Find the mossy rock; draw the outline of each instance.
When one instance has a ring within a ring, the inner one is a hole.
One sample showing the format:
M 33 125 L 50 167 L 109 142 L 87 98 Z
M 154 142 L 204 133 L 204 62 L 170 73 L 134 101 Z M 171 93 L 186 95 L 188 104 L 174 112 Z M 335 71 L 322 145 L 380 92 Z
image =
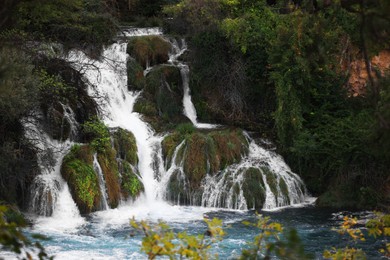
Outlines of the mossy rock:
M 205 177 L 208 172 L 208 161 L 210 146 L 207 139 L 207 136 L 200 133 L 194 133 L 186 140 L 186 144 L 187 148 L 184 157 L 184 171 L 190 183 L 190 187 L 196 189 L 200 187 L 201 180 Z
M 144 115 L 148 117 L 157 117 L 158 115 L 158 111 L 155 103 L 146 99 L 147 98 L 141 97 L 139 98 L 138 98 L 136 103 L 134 106 L 133 111 Z
M 289 195 L 288 187 L 284 179 L 282 178 L 280 178 L 279 181 L 279 190 L 281 191 L 282 195 L 285 199 L 285 201 L 288 203 L 286 204 L 290 204 L 290 200 Z
M 132 165 L 136 165 L 138 163 L 137 148 L 136 141 L 134 135 L 130 132 L 121 128 L 117 128 L 113 133 L 114 147 L 117 153 L 117 157 L 121 159 L 126 161 Z
M 172 158 L 176 147 L 185 139 L 185 144 L 178 153 L 176 164 L 184 162 L 183 166 L 185 174 L 188 179 L 190 188 L 195 190 L 199 188 L 201 181 L 207 173 L 214 174 L 232 164 L 240 161 L 242 156 L 248 153 L 248 143 L 240 130 L 221 130 L 202 132 L 204 131 L 197 131 L 193 127 L 189 128 L 183 124 L 172 134 L 166 137 L 162 142 L 163 154 L 166 167 L 170 167 Z
M 169 57 L 169 52 L 171 49 L 171 44 L 161 37 L 159 36 L 145 36 L 141 37 L 135 37 L 130 39 L 128 43 L 127 49 L 127 53 L 131 56 L 135 58 L 139 64 L 141 64 L 143 68 L 146 68 L 148 61 L 150 66 L 163 63 L 168 61 Z
M 174 66 L 168 65 L 160 65 L 153 68 L 148 74 L 145 79 L 145 85 L 141 96 L 137 101 L 134 107 L 134 111 L 142 114 L 145 116 L 145 120 L 153 126 L 156 131 L 168 131 L 174 128 L 179 123 L 189 122 L 189 119 L 183 115 L 182 98 L 183 96 L 182 81 L 180 69 Z
M 133 168 L 129 163 L 129 162 L 121 160 L 118 164 L 120 173 L 121 173 L 121 189 L 122 193 L 125 198 L 129 198 L 129 197 L 133 199 L 137 198 L 144 190 L 144 186 L 143 184 L 138 177 L 134 172 Z
M 81 213 L 89 213 L 93 211 L 98 210 L 101 199 L 101 195 L 97 176 L 93 168 L 93 152 L 90 146 L 86 145 L 81 146 L 79 145 L 74 145 L 69 153 L 64 158 L 61 168 L 61 174 L 68 184 L 72 196 Z
M 108 203 L 112 209 L 118 206 L 120 200 L 121 194 L 120 182 L 118 169 L 118 165 L 116 159 L 116 151 L 110 147 L 106 147 L 103 152 L 98 152 L 97 158 L 100 166 L 102 170 L 106 185 L 107 192 L 108 198 Z
M 272 171 L 265 167 L 262 167 L 261 169 L 266 176 L 266 179 L 268 184 L 270 188 L 272 193 L 273 193 L 276 198 L 278 197 L 278 183 L 277 176 Z
M 129 59 L 127 62 L 127 68 L 128 84 L 128 88 L 134 90 L 140 90 L 144 89 L 146 82 L 146 78 L 145 80 L 143 69 L 141 65 L 134 59 Z
M 258 209 L 262 208 L 265 201 L 266 195 L 264 182 L 262 176 L 263 173 L 260 169 L 251 167 L 245 170 L 244 175 L 244 180 L 242 186 L 243 191 L 244 195 L 247 205 L 248 209 L 252 209 L 253 208 Z
M 178 203 L 181 205 L 189 205 L 190 203 L 190 199 L 188 191 L 187 183 L 180 176 L 181 174 L 179 170 L 176 170 L 170 177 L 167 189 L 168 193 L 166 199 L 174 203 Z
M 163 65 L 164 66 L 159 66 L 151 71 L 146 78 L 145 93 L 144 97 L 156 104 L 157 109 L 160 117 L 163 121 L 168 122 L 173 120 L 175 121 L 182 116 L 182 86 L 180 70 L 176 67 Z
M 243 156 L 247 154 L 249 150 L 248 148 L 248 144 L 245 138 L 240 130 L 225 130 L 212 132 L 211 131 L 210 135 L 216 147 L 215 149 L 216 153 L 213 165 L 217 166 L 216 167 L 215 171 L 225 168 L 229 165 L 239 162 Z
M 171 166 L 172 160 L 176 147 L 181 143 L 184 138 L 179 134 L 178 133 L 174 133 L 170 135 L 168 135 L 163 139 L 162 144 L 162 152 L 164 161 L 167 169 Z

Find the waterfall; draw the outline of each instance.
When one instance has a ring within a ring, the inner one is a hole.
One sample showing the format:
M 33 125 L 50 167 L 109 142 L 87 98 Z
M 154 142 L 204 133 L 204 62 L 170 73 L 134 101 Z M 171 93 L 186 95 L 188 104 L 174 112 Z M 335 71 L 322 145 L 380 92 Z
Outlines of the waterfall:
M 292 172 L 281 156 L 271 151 L 264 149 L 246 134 L 249 141 L 249 154 L 242 159 L 240 163 L 229 166 L 218 174 L 212 176 L 208 175 L 203 183 L 202 205 L 209 207 L 223 207 L 235 209 L 247 209 L 247 205 L 242 186 L 248 177 L 244 175 L 248 169 L 256 169 L 261 175 L 263 186 L 258 189 L 264 188 L 265 198 L 262 208 L 267 210 L 285 206 L 303 203 L 306 198 L 306 191 L 304 183 L 299 176 Z M 252 207 L 256 207 L 255 202 Z
M 183 110 L 185 116 L 190 119 L 190 120 L 196 128 L 210 129 L 218 127 L 218 125 L 203 123 L 198 122 L 197 117 L 197 113 L 191 97 L 189 83 L 189 69 L 188 65 L 183 62 L 178 60 L 179 57 L 187 51 L 187 45 L 184 39 L 182 39 L 180 47 L 176 39 L 171 39 L 170 41 L 172 46 L 172 50 L 169 56 L 169 60 L 168 62 L 172 64 L 177 66 L 180 70 L 181 75 L 182 79 L 183 89 L 183 104 L 184 112 Z
M 76 227 L 84 223 L 84 221 L 81 217 L 78 209 L 72 198 L 67 184 L 60 174 L 60 170 L 63 159 L 70 149 L 73 144 L 69 139 L 63 142 L 54 140 L 45 133 L 42 128 L 39 119 L 43 116 L 38 114 L 35 119 L 31 118 L 26 119 L 23 123 L 26 131 L 25 136 L 33 142 L 38 150 L 37 156 L 41 174 L 34 179 L 30 189 L 30 197 L 31 202 L 29 211 L 42 216 L 53 216 L 57 221 L 52 221 L 47 225 L 47 218 L 43 217 L 36 220 L 39 222 L 43 222 L 45 227 L 49 226 L 53 228 L 57 227 L 64 229 Z M 77 125 L 72 125 L 72 122 L 75 122 L 73 110 L 66 106 L 67 114 L 71 128 L 77 128 Z
M 73 51 L 69 53 L 68 60 L 74 62 L 74 66 L 81 70 L 90 83 L 89 93 L 100 105 L 104 114 L 101 115 L 103 122 L 110 127 L 120 127 L 133 133 L 135 137 L 138 150 L 138 154 L 139 162 L 138 167 L 145 189 L 145 199 L 149 202 L 155 201 L 156 195 L 157 181 L 155 177 L 156 173 L 153 167 L 155 160 L 154 147 L 159 146 L 161 141 L 161 137 L 156 136 L 153 130 L 147 123 L 143 121 L 138 113 L 133 112 L 133 106 L 140 92 L 130 92 L 127 88 L 127 69 L 126 67 L 127 55 L 126 51 L 127 43 L 115 43 L 104 50 L 101 61 L 93 60 L 80 51 Z M 104 97 L 102 100 L 98 97 Z
M 101 210 L 106 210 L 109 208 L 107 200 L 108 197 L 106 189 L 106 183 L 104 179 L 103 172 L 97 158 L 97 154 L 96 152 L 93 156 L 93 167 L 98 176 L 99 185 L 101 194 Z
M 195 199 L 189 192 L 187 179 L 183 167 L 183 161 L 177 160 L 177 155 L 184 148 L 185 140 L 176 148 L 169 169 L 164 169 L 161 147 L 163 136 L 156 135 L 154 131 L 142 118 L 138 113 L 133 112 L 133 107 L 141 92 L 127 90 L 127 62 L 128 56 L 126 52 L 127 44 L 123 42 L 117 42 L 104 49 L 100 60 L 93 60 L 86 56 L 83 52 L 75 50 L 68 54 L 67 60 L 71 62 L 75 68 L 82 72 L 89 83 L 88 93 L 100 106 L 102 112 L 100 117 L 106 125 L 112 128 L 120 127 L 133 133 L 135 138 L 138 151 L 138 168 L 144 187 L 144 193 L 135 204 L 152 205 L 167 199 L 171 201 L 174 197 L 177 204 L 182 204 L 181 199 L 186 196 L 190 198 L 190 204 L 211 207 L 220 207 L 236 209 L 246 209 L 259 206 L 258 200 L 249 203 L 243 186 L 248 185 L 248 171 L 256 168 L 259 184 L 259 189 L 263 189 L 264 201 L 261 202 L 264 209 L 269 209 L 303 202 L 305 197 L 305 190 L 302 180 L 289 169 L 280 156 L 264 149 L 248 136 L 249 143 L 249 154 L 238 163 L 229 166 L 221 172 L 208 174 L 202 181 L 202 188 L 201 199 Z M 188 49 L 184 40 L 179 44 L 175 39 L 169 39 L 172 45 L 172 49 L 169 58 L 169 63 L 180 68 L 183 84 L 183 103 L 184 113 L 193 123 L 198 128 L 216 128 L 216 125 L 199 123 L 197 119 L 196 110 L 191 100 L 189 85 L 189 66 L 177 59 Z M 168 187 L 174 178 L 183 189 L 177 196 L 168 192 Z M 100 186 L 104 198 L 102 204 L 107 203 L 105 192 L 104 178 L 99 173 Z M 127 36 L 145 35 L 138 30 L 128 31 Z M 94 159 L 95 171 L 100 172 L 95 154 Z
M 70 125 L 70 129 L 69 138 L 71 141 L 76 141 L 78 137 L 79 125 L 79 124 L 76 119 L 76 117 L 74 111 L 69 107 L 71 106 L 67 105 L 60 103 L 63 109 L 63 113 L 62 128 L 63 129 L 66 120 Z M 63 133 L 61 133 L 61 138 L 63 135 Z

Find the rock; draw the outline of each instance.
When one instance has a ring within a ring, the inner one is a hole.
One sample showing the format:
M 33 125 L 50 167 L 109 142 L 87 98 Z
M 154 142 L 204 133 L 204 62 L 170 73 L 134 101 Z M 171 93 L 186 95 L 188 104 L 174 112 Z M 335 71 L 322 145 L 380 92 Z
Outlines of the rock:
M 89 145 L 74 145 L 69 153 L 64 158 L 61 168 L 61 174 L 68 184 L 72 196 L 81 213 L 83 214 L 98 210 L 101 199 L 101 195 L 97 176 L 93 168 L 93 151 Z

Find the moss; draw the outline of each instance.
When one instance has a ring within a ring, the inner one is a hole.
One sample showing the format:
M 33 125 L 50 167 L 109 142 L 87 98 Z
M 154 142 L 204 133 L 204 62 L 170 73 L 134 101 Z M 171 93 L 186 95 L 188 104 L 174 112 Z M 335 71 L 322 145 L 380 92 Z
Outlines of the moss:
M 161 65 L 159 66 L 155 66 L 148 74 L 145 79 L 142 95 L 137 101 L 134 108 L 134 112 L 139 112 L 145 116 L 145 120 L 153 126 L 158 131 L 167 131 L 173 129 L 177 124 L 190 121 L 183 115 L 182 108 L 182 82 L 180 69 L 174 66 L 168 65 Z
M 117 157 L 128 162 L 129 163 L 135 166 L 138 162 L 136 141 L 134 135 L 130 132 L 120 128 L 119 128 L 113 133 L 114 143 L 114 147 L 117 153 Z
M 134 106 L 134 112 L 137 112 L 141 114 L 145 115 L 149 117 L 154 117 L 158 115 L 158 113 L 156 105 L 152 102 L 144 98 L 139 98 Z
M 116 154 L 115 150 L 110 147 L 106 147 L 104 151 L 99 152 L 97 158 L 103 173 L 106 185 L 107 192 L 108 198 L 108 202 L 111 208 L 117 207 L 120 199 L 120 191 L 121 193 L 120 185 L 118 167 L 116 159 Z
M 278 183 L 275 174 L 267 168 L 263 167 L 261 169 L 266 176 L 267 182 L 272 192 L 275 196 L 277 199 L 278 191 L 277 187 Z
M 166 163 L 166 165 L 169 169 L 173 155 L 176 148 L 181 142 L 183 139 L 180 134 L 176 133 L 175 133 L 165 137 L 162 142 L 162 151 L 164 160 Z
M 143 73 L 143 69 L 141 65 L 135 60 L 133 59 L 129 59 L 127 63 L 128 88 L 130 89 L 141 90 L 145 87 L 146 81 Z
M 248 150 L 248 145 L 246 141 L 243 141 L 244 137 L 243 136 L 242 131 L 236 130 L 226 130 L 222 131 L 217 131 L 210 133 L 210 137 L 213 139 L 213 144 L 215 144 L 215 148 L 216 152 L 215 158 L 218 162 L 213 163 L 218 166 L 216 170 L 222 169 L 226 167 L 231 164 L 239 162 L 243 155 L 247 154 Z
M 110 135 L 108 127 L 100 120 L 96 117 L 94 117 L 85 122 L 82 126 L 85 140 L 90 143 L 90 144 L 94 149 L 95 151 L 100 152 L 104 152 L 106 148 L 110 147 L 111 145 Z
M 208 149 L 207 138 L 205 135 L 198 133 L 194 133 L 188 138 L 186 144 L 187 144 L 187 148 L 186 152 L 184 156 L 184 170 L 189 181 L 191 188 L 199 188 L 201 181 L 207 172 L 208 153 L 207 152 Z
M 167 199 L 170 201 L 174 203 L 178 203 L 178 201 L 180 205 L 186 205 L 190 204 L 190 198 L 189 193 L 186 188 L 186 184 L 181 176 L 180 177 L 181 174 L 179 170 L 176 170 L 170 177 L 167 189 L 168 191 L 168 195 Z
M 260 169 L 251 167 L 251 168 L 246 169 L 244 173 L 244 181 L 242 187 L 245 199 L 246 199 L 247 205 L 249 209 L 253 208 L 257 209 L 261 209 L 265 201 L 265 187 Z
M 279 181 L 279 190 L 280 190 L 282 194 L 285 198 L 287 200 L 288 204 L 290 203 L 288 187 L 286 183 L 283 178 L 280 178 Z
M 166 121 L 172 120 L 172 118 L 176 117 L 182 114 L 182 99 L 181 76 L 180 71 L 177 67 L 169 66 L 160 66 L 154 69 L 147 75 L 146 82 L 145 92 L 147 92 L 145 96 L 155 103 L 162 119 Z
M 181 149 L 178 154 L 176 163 L 184 162 L 184 172 L 189 181 L 191 188 L 198 189 L 201 181 L 207 173 L 215 173 L 225 168 L 229 165 L 239 162 L 242 156 L 248 152 L 248 143 L 242 141 L 243 137 L 242 132 L 238 130 L 197 131 L 191 124 L 182 124 L 177 127 L 174 133 L 164 138 L 162 144 L 164 159 L 169 168 L 176 147 L 185 139 L 186 143 Z
M 120 170 L 122 175 L 121 184 L 122 193 L 126 198 L 130 196 L 130 197 L 134 199 L 139 196 L 142 191 L 144 191 L 144 187 L 142 183 L 136 175 L 133 170 L 130 164 L 126 161 L 122 161 L 120 164 Z
M 91 147 L 87 145 L 82 146 L 78 145 L 74 145 L 69 153 L 64 158 L 61 169 L 61 174 L 68 183 L 72 196 L 76 203 L 81 213 L 89 213 L 97 209 L 100 202 L 101 197 L 97 175 L 95 173 L 92 165 L 93 161 L 93 156 Z
M 170 43 L 165 40 L 159 36 L 145 36 L 141 37 L 135 37 L 131 39 L 128 44 L 127 51 L 130 55 L 134 57 L 145 69 L 149 61 L 151 66 L 162 63 L 167 62 L 169 58 L 168 54 L 171 48 Z

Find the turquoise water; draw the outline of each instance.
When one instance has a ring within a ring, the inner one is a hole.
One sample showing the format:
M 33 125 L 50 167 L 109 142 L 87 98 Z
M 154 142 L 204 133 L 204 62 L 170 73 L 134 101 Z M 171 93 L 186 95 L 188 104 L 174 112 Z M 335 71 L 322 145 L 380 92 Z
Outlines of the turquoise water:
M 34 229 L 29 232 L 37 231 L 44 234 L 51 239 L 42 243 L 49 253 L 59 259 L 146 259 L 145 255 L 140 252 L 141 235 L 129 236 L 132 231 L 128 223 L 129 217 L 123 216 L 124 211 L 114 211 L 108 214 L 100 213 L 85 216 L 85 223 L 73 230 L 64 232 L 49 229 L 45 232 L 42 228 Z M 364 219 L 372 213 L 367 212 L 353 213 L 319 209 L 312 207 L 303 208 L 288 208 L 272 212 L 260 212 L 265 216 L 271 217 L 273 221 L 281 222 L 285 228 L 296 228 L 305 246 L 305 251 L 313 254 L 316 259 L 321 259 L 323 250 L 333 247 L 343 247 L 348 245 L 348 239 L 340 235 L 331 229 L 339 226 L 342 221 L 342 216 L 346 214 L 352 214 Z M 206 232 L 206 225 L 199 217 L 203 215 L 210 218 L 217 217 L 223 220 L 227 234 L 223 241 L 214 245 L 212 252 L 218 254 L 220 259 L 235 259 L 241 254 L 241 250 L 248 247 L 247 241 L 251 241 L 258 231 L 241 223 L 245 220 L 256 223 L 256 216 L 254 211 L 229 211 L 191 207 L 176 207 L 180 214 L 172 217 L 172 221 L 164 220 L 176 231 L 186 231 L 191 234 L 200 234 Z M 368 259 L 381 259 L 378 251 L 381 246 L 380 241 L 369 240 L 365 243 L 353 246 L 362 248 L 368 253 Z M 158 214 L 149 217 L 153 222 L 157 219 Z M 115 214 L 121 214 L 119 220 L 115 218 Z M 183 220 L 179 217 L 183 213 Z M 6 259 L 13 257 L 7 255 Z

